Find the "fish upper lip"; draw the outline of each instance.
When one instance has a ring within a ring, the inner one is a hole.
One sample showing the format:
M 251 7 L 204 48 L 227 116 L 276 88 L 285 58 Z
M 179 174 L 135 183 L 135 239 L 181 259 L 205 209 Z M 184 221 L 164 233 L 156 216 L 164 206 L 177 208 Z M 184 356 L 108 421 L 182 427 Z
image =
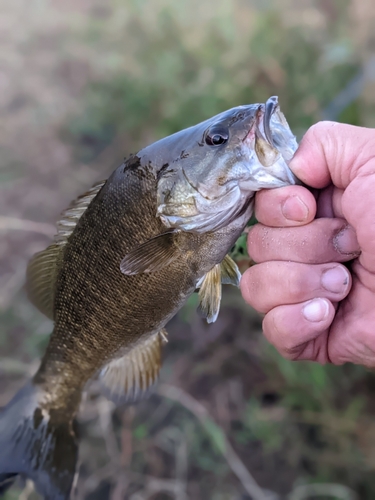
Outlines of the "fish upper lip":
M 266 138 L 270 144 L 274 147 L 274 144 L 270 127 L 270 122 L 273 115 L 276 110 L 277 110 L 278 106 L 278 100 L 277 96 L 272 96 L 266 101 L 265 106 L 265 110 L 263 122 L 264 132 Z
M 253 133 L 254 137 L 259 136 L 264 139 L 273 147 L 275 147 L 274 142 L 272 136 L 270 124 L 272 116 L 278 108 L 278 96 L 273 96 L 266 100 L 266 104 L 260 104 L 256 112 L 255 120 L 252 124 L 249 130 L 246 134 L 243 140 L 244 141 L 247 139 L 253 139 L 252 135 Z M 263 130 L 265 137 L 263 137 L 262 131 L 260 127 L 262 125 Z

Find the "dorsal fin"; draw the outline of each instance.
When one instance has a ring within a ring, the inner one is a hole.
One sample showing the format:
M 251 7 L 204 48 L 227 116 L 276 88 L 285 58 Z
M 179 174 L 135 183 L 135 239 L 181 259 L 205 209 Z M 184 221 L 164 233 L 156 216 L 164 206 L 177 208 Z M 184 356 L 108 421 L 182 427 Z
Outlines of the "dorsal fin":
M 146 395 L 155 383 L 158 377 L 161 365 L 161 348 L 163 343 L 167 342 L 167 333 L 164 329 L 159 332 L 147 338 L 136 346 L 122 357 L 113 360 L 106 365 L 101 371 L 99 376 L 105 395 L 116 402 L 122 402 L 133 403 Z
M 66 210 L 62 212 L 60 221 L 57 224 L 57 233 L 54 238 L 54 242 L 43 251 L 36 254 L 30 261 L 27 268 L 26 279 L 26 287 L 29 299 L 37 308 L 49 318 L 53 319 L 54 314 L 53 310 L 56 280 L 61 261 L 63 257 L 64 247 L 75 228 L 78 221 L 91 202 L 96 196 L 106 181 L 97 182 L 89 191 L 75 199 Z
M 88 191 L 71 202 L 68 208 L 62 212 L 60 220 L 57 223 L 57 235 L 53 238 L 57 244 L 65 245 L 69 237 L 73 233 L 78 221 L 85 211 L 104 185 L 107 180 L 103 180 L 93 185 Z
M 33 256 L 28 265 L 26 275 L 26 290 L 30 301 L 44 314 L 50 319 L 54 320 L 54 313 L 53 309 L 55 290 L 56 277 L 63 254 L 64 246 L 54 243 L 44 250 Z

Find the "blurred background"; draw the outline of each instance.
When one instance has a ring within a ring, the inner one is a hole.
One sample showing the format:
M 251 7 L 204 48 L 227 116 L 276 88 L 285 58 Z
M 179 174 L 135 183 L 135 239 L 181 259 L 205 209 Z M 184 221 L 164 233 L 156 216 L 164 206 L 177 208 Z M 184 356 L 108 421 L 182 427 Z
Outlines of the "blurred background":
M 262 101 L 276 93 L 294 133 L 300 138 L 309 126 L 322 118 L 375 127 L 375 3 L 369 0 L 129 0 L 0 0 L 0 324 L 0 405 L 4 404 L 36 369 L 53 325 L 28 303 L 23 289 L 26 263 L 35 252 L 45 248 L 55 232 L 55 220 L 72 199 L 116 168 L 124 157 L 155 140 L 236 105 Z M 209 327 L 196 313 L 195 296 L 169 325 L 170 341 L 166 347 L 160 385 L 152 397 L 134 407 L 116 408 L 92 386 L 80 413 L 80 473 L 76 498 L 84 500 L 202 500 L 293 500 L 312 499 L 363 500 L 375 498 L 375 375 L 357 366 L 335 367 L 285 361 L 261 337 L 261 317 L 244 304 L 238 291 L 226 286 L 219 320 Z M 29 482 L 18 482 L 5 499 L 39 499 Z M 237 247 L 237 258 L 244 269 L 248 263 L 241 244 Z

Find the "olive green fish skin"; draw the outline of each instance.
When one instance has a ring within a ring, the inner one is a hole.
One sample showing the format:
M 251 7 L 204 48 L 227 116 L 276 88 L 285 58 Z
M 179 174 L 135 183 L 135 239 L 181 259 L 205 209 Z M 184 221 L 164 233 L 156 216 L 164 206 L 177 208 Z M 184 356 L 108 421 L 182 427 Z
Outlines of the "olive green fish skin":
M 163 139 L 141 150 L 116 169 L 106 182 L 94 187 L 65 211 L 54 242 L 31 261 L 28 270 L 28 290 L 30 298 L 41 311 L 54 320 L 54 328 L 38 372 L 0 412 L 0 496 L 19 473 L 31 478 L 46 500 L 69 500 L 74 481 L 79 446 L 73 423 L 86 385 L 98 372 L 104 388 L 113 396 L 136 398 L 155 382 L 160 366 L 161 341 L 165 336 L 163 328 L 196 289 L 200 288 L 200 304 L 208 322 L 215 321 L 219 310 L 222 283 L 239 284 L 240 274 L 236 265 L 227 255 L 251 217 L 255 192 L 263 188 L 272 188 L 297 183 L 287 164 L 298 146 L 278 106 L 276 97 L 264 103 L 233 108 L 195 126 Z
M 120 272 L 121 259 L 134 248 L 155 236 L 165 233 L 167 228 L 158 213 L 158 186 L 170 178 L 173 186 L 182 186 L 184 196 L 198 195 L 197 191 L 188 184 L 184 187 L 185 178 L 181 173 L 185 168 L 190 174 L 198 170 L 209 173 L 206 185 L 213 184 L 211 171 L 219 162 L 223 163 L 226 172 L 234 168 L 238 155 L 237 150 L 255 123 L 259 104 L 234 108 L 200 124 L 167 137 L 143 149 L 115 171 L 81 217 L 65 248 L 57 279 L 54 306 L 55 327 L 39 370 L 34 379 L 49 396 L 45 403 L 45 410 L 57 409 L 64 413 L 74 413 L 77 409 L 83 387 L 108 360 L 121 355 L 136 344 L 141 338 L 159 331 L 182 306 L 195 289 L 198 280 L 216 264 L 222 261 L 241 233 L 252 213 L 251 200 L 255 191 L 246 191 L 235 207 L 235 214 L 223 227 L 207 232 L 179 231 L 176 240 L 179 258 L 159 271 L 128 276 Z M 208 146 L 203 142 L 206 131 L 217 123 L 227 131 L 229 136 L 227 143 L 219 147 Z M 216 214 L 202 214 L 209 221 Z M 247 159 L 249 147 L 244 153 Z
M 167 230 L 160 219 L 155 217 L 157 170 L 152 164 L 141 165 L 138 157 L 134 157 L 128 164 L 120 166 L 111 176 L 81 218 L 65 249 L 63 261 L 57 282 L 55 304 L 55 327 L 40 368 L 34 379 L 35 383 L 40 384 L 51 396 L 46 403 L 46 409 L 60 409 L 63 413 L 76 410 L 84 384 L 108 361 L 125 348 L 130 348 L 144 335 L 157 332 L 170 320 L 196 288 L 197 280 L 224 258 L 228 251 L 240 235 L 251 213 L 251 205 L 247 208 L 242 216 L 225 228 L 210 234 L 178 233 L 178 243 L 181 249 L 180 257 L 160 271 L 126 276 L 119 271 L 121 258 L 136 246 Z

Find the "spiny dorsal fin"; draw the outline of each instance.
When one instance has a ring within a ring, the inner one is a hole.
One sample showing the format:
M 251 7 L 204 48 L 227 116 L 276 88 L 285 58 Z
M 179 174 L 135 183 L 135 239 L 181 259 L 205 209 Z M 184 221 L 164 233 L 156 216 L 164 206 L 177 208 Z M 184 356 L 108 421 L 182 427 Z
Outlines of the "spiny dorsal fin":
M 111 361 L 100 371 L 100 380 L 102 384 L 105 395 L 116 402 L 122 402 L 133 403 L 146 395 L 155 383 L 159 375 L 161 364 L 161 347 L 163 343 L 167 342 L 167 333 L 165 329 L 162 330 L 143 341 L 122 357 Z
M 228 254 L 220 264 L 221 268 L 221 284 L 230 284 L 238 287 L 241 279 L 241 274 L 236 263 L 234 261 Z
M 57 233 L 54 238 L 54 242 L 43 251 L 36 254 L 30 261 L 27 269 L 26 284 L 27 293 L 31 302 L 43 313 L 49 318 L 53 319 L 54 312 L 53 310 L 56 280 L 58 271 L 63 257 L 64 248 L 68 239 L 73 232 L 78 221 L 91 202 L 96 196 L 106 181 L 101 181 L 93 186 L 90 190 L 73 201 L 68 208 L 61 214 L 61 218 L 57 225 Z
M 79 220 L 85 211 L 104 185 L 106 181 L 106 179 L 95 184 L 85 193 L 73 201 L 66 210 L 62 212 L 60 220 L 57 223 L 57 228 L 58 232 L 54 239 L 57 244 L 65 245 L 69 237 L 73 232 Z
M 208 323 L 215 322 L 219 313 L 221 298 L 221 264 L 216 264 L 204 277 L 199 290 L 199 301 L 200 299 L 199 307 L 203 315 L 207 320 Z
M 157 271 L 165 267 L 177 258 L 179 254 L 175 244 L 175 239 L 179 232 L 173 229 L 162 234 L 152 238 L 129 252 L 122 260 L 120 266 L 121 272 L 126 275 L 135 275 L 141 273 L 148 273 Z

